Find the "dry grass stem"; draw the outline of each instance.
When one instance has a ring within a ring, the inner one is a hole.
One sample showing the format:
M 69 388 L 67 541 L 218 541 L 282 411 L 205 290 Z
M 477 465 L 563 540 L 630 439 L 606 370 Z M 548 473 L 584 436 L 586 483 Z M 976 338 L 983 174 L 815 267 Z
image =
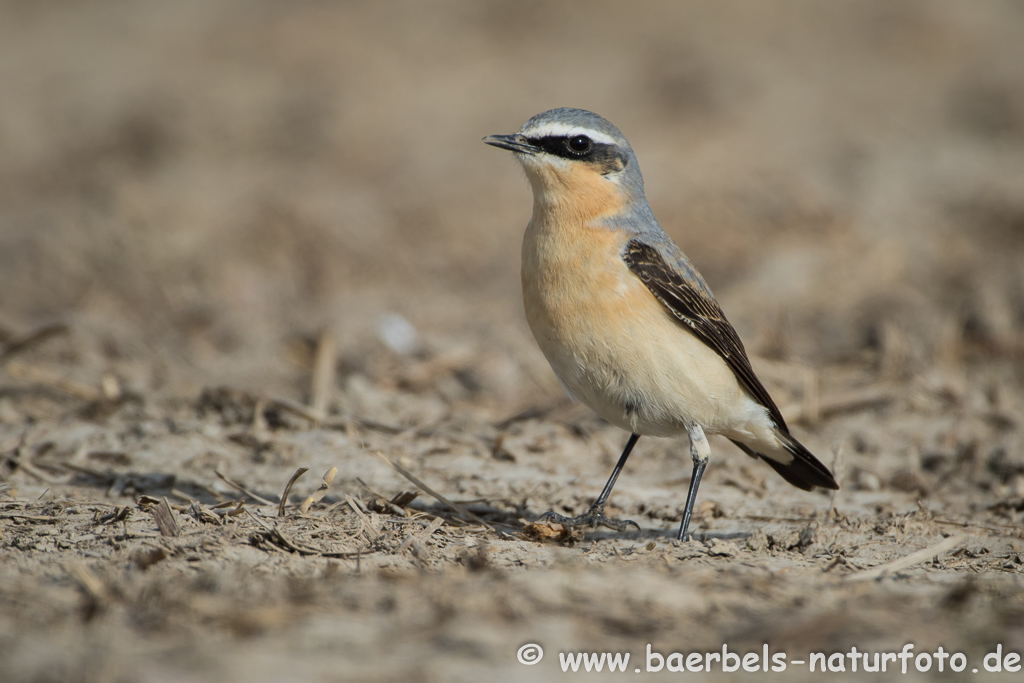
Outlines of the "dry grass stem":
M 381 453 L 377 453 L 376 456 L 429 495 L 433 497 L 457 514 L 461 515 L 463 519 L 474 522 L 494 531 L 494 527 L 489 523 L 480 518 L 462 506 L 455 503 L 433 489 L 401 465 L 390 460 Z
M 8 342 L 0 353 L 0 366 L 2 366 L 17 355 L 25 352 L 56 336 L 66 335 L 69 331 L 68 326 L 63 324 L 54 324 L 42 327 L 24 336 Z
M 319 417 L 320 422 L 326 418 L 335 383 L 335 365 L 337 354 L 337 345 L 333 334 L 329 331 L 324 331 L 320 336 L 318 343 L 314 362 L 311 387 L 311 413 Z
M 264 505 L 277 506 L 278 504 L 252 492 L 242 485 L 232 480 L 215 468 L 214 472 L 220 479 L 233 488 L 256 501 Z
M 151 508 L 149 511 L 153 517 L 162 536 L 169 537 L 176 537 L 180 535 L 180 526 L 166 498 L 161 498 L 161 502 Z
M 297 480 L 308 471 L 309 467 L 299 467 L 293 474 L 285 486 L 278 505 L 278 517 L 284 517 L 286 513 L 287 502 L 292 487 Z
M 949 537 L 934 545 L 912 553 L 904 557 L 847 577 L 846 581 L 855 582 L 872 580 L 930 560 L 957 547 L 967 541 L 968 536 L 962 534 Z
M 47 387 L 70 397 L 88 402 L 98 401 L 102 395 L 98 389 L 67 378 L 45 368 L 28 365 L 19 361 L 8 363 L 6 370 L 11 376 Z
M 821 419 L 885 404 L 893 400 L 896 396 L 895 390 L 888 387 L 879 385 L 823 397 L 815 402 L 817 419 Z M 783 415 L 787 422 L 796 423 L 813 421 L 806 403 L 788 405 L 782 409 Z
M 323 475 L 321 484 L 317 491 L 306 498 L 300 505 L 300 513 L 307 514 L 313 503 L 320 501 L 328 491 L 332 482 L 337 472 L 337 467 L 333 467 Z
M 280 408 L 306 420 L 315 425 L 322 422 L 321 417 L 310 408 L 286 397 L 274 397 L 269 399 L 270 405 Z
M 69 571 L 71 575 L 95 605 L 102 606 L 110 601 L 109 593 L 105 585 L 87 565 L 79 562 L 74 564 Z

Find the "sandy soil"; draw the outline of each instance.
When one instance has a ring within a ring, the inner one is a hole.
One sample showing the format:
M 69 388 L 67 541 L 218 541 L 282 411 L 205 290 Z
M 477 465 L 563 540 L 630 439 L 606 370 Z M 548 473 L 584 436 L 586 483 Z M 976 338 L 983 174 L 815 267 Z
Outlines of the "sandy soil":
M 0 5 L 0 645 L 5 681 L 543 680 L 562 676 L 558 652 L 629 652 L 642 669 L 648 644 L 657 652 L 785 652 L 792 661 L 820 651 L 963 651 L 974 669 L 995 646 L 1024 653 L 1021 528 L 1024 487 L 1024 11 L 1017 2 L 521 3 L 9 2 Z M 532 114 L 554 106 L 584 106 L 616 122 L 636 148 L 656 216 L 707 276 L 798 437 L 838 472 L 839 494 L 803 493 L 717 438 L 695 518 L 696 542 L 673 542 L 690 472 L 686 443 L 643 438 L 612 496 L 610 513 L 639 522 L 641 532 L 562 535 L 531 523 L 544 511 L 583 512 L 600 489 L 626 436 L 566 399 L 528 333 L 518 295 L 518 246 L 530 209 L 529 189 L 512 160 L 479 142 L 483 134 L 513 132 Z M 516 653 L 526 643 L 543 645 L 544 660 L 525 667 Z M 332 467 L 338 470 L 322 496 L 303 506 Z M 278 503 L 300 466 L 284 511 Z

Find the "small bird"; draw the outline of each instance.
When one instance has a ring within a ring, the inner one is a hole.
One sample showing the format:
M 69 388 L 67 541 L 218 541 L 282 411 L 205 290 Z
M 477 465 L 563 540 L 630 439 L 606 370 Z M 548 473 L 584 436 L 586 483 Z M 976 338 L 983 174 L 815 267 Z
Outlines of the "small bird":
M 795 487 L 839 489 L 831 472 L 790 433 L 779 409 L 754 372 L 741 341 L 699 272 L 659 225 L 646 201 L 642 177 L 633 149 L 617 127 L 598 115 L 581 109 L 557 108 L 532 116 L 517 134 L 486 136 L 483 142 L 513 152 L 528 176 L 533 192 L 533 212 L 522 243 L 522 288 L 527 321 L 545 357 L 571 396 L 587 405 L 604 419 L 631 434 L 601 494 L 587 512 L 575 518 L 548 512 L 543 518 L 569 526 L 602 526 L 621 531 L 637 523 L 606 518 L 603 506 L 640 435 L 667 437 L 688 435 L 693 468 L 678 540 L 689 540 L 688 528 L 699 485 L 711 453 L 707 434 L 723 434 L 749 456 L 761 459 Z

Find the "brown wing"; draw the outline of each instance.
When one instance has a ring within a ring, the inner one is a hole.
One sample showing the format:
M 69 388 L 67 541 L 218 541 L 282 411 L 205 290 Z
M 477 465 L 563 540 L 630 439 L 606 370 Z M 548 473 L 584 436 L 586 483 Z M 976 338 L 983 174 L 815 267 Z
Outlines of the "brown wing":
M 771 418 L 784 434 L 788 430 L 780 411 L 752 369 L 741 340 L 715 300 L 688 282 L 672 267 L 665 261 L 657 249 L 637 239 L 627 242 L 623 258 L 629 268 L 667 308 L 673 315 L 702 341 L 718 353 L 734 373 L 742 385 L 758 403 L 768 409 Z

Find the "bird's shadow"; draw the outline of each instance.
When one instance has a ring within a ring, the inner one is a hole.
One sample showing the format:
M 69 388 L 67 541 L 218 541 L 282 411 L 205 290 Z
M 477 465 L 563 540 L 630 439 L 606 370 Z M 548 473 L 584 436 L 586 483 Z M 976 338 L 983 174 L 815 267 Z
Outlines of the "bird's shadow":
M 543 514 L 523 509 L 511 511 L 490 506 L 473 506 L 468 509 L 479 518 L 493 524 L 501 530 L 513 533 L 524 532 L 528 524 L 544 524 Z M 597 527 L 578 527 L 583 532 L 585 540 L 596 541 L 677 541 L 678 528 L 659 529 L 648 527 L 618 531 Z M 737 531 L 695 531 L 691 533 L 692 539 L 705 543 L 713 540 L 744 541 L 751 536 L 751 532 Z M 463 523 L 470 520 L 462 520 L 459 515 L 443 505 L 435 503 L 418 508 L 425 512 L 447 519 L 460 519 Z
M 677 540 L 678 529 L 666 529 L 642 528 L 638 531 L 632 530 L 620 532 L 588 529 L 584 529 L 585 539 L 596 541 L 625 541 L 664 540 L 673 541 Z M 739 531 L 706 531 L 704 532 L 691 532 L 691 539 L 705 543 L 716 540 L 744 541 L 750 537 L 752 533 Z

